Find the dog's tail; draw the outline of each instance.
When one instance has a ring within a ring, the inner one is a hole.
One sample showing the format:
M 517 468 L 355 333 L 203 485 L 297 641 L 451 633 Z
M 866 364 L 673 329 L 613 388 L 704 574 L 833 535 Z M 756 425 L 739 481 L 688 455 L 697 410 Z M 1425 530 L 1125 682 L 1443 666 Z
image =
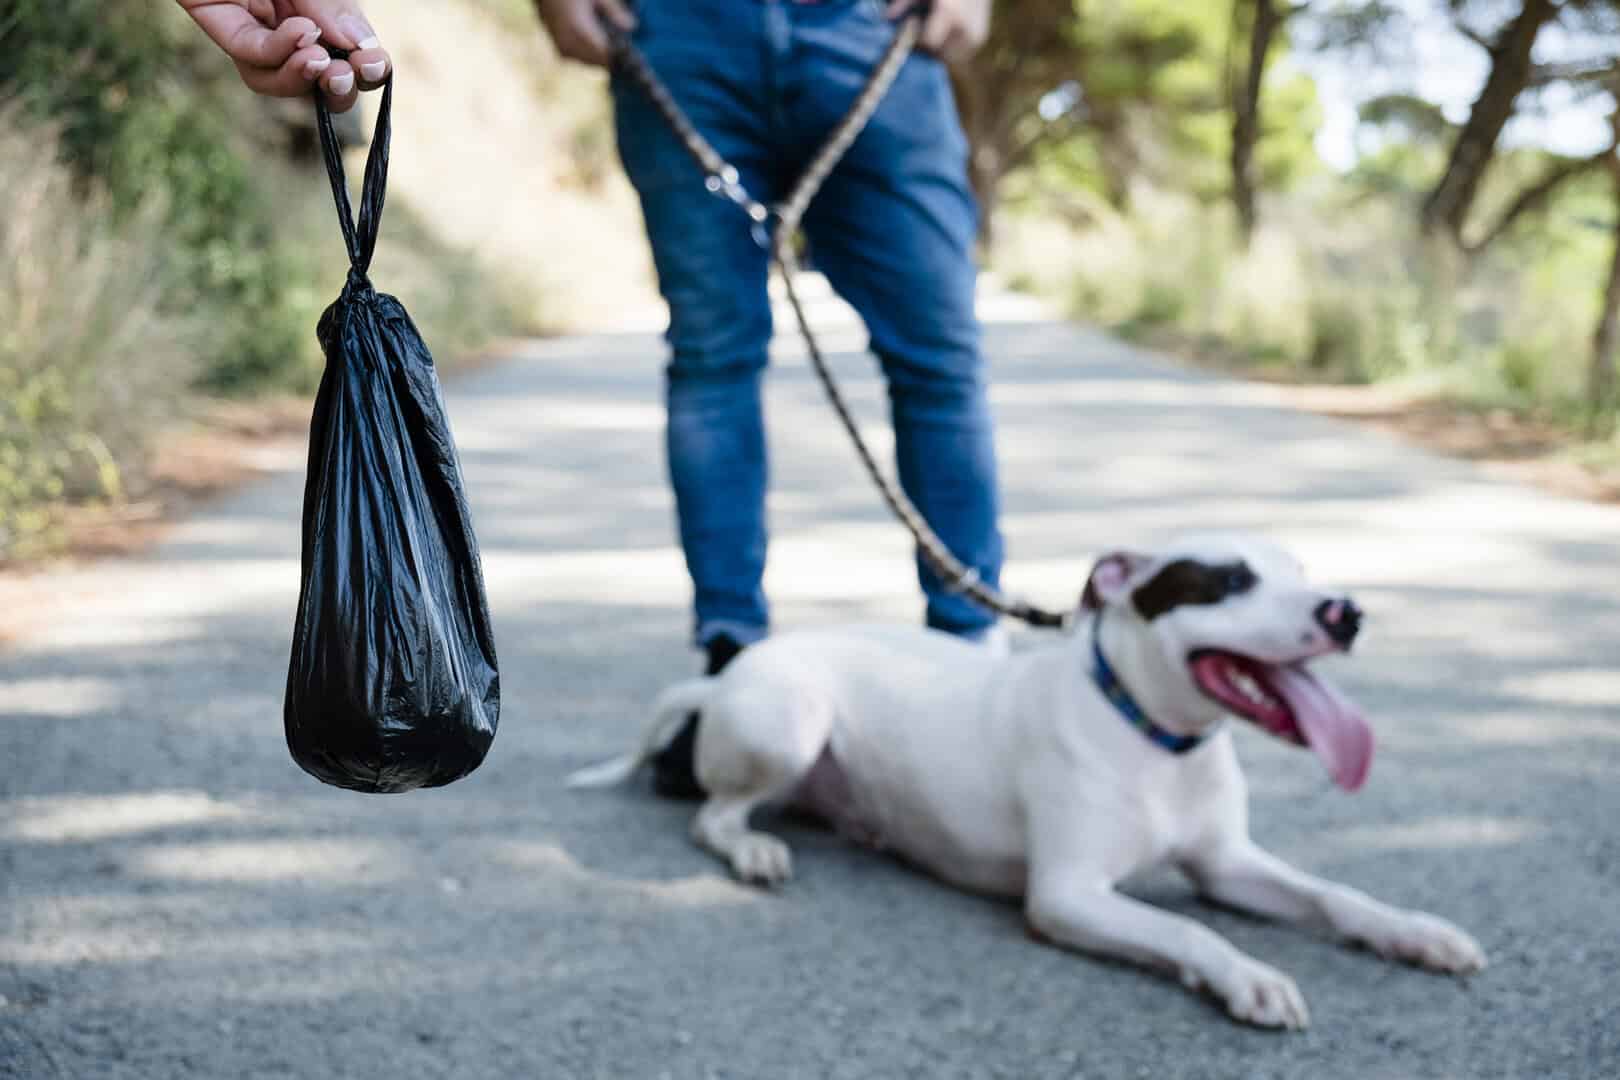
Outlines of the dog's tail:
M 652 757 L 667 746 L 677 733 L 679 724 L 690 713 L 700 710 L 707 701 L 714 685 L 713 678 L 697 678 L 674 685 L 664 692 L 656 702 L 653 717 L 644 732 L 641 744 L 634 752 L 577 771 L 566 777 L 565 784 L 570 789 L 603 788 L 619 785 L 627 781 Z

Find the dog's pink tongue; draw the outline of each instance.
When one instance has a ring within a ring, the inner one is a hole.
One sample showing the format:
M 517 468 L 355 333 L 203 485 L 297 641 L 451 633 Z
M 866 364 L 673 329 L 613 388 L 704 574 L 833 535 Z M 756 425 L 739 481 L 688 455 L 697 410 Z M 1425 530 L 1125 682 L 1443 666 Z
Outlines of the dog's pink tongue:
M 1345 790 L 1354 792 L 1364 784 L 1370 769 L 1374 747 L 1373 733 L 1360 709 L 1335 687 L 1299 666 L 1278 666 L 1268 672 L 1274 689 L 1286 700 L 1307 743 L 1322 761 L 1335 782 Z

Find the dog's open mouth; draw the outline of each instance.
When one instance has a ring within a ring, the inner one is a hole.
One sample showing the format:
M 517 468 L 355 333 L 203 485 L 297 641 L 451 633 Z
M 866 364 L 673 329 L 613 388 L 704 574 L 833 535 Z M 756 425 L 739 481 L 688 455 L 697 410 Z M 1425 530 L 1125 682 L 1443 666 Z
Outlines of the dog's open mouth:
M 1313 749 L 1337 784 L 1351 792 L 1365 783 L 1373 753 L 1373 734 L 1361 710 L 1333 685 L 1305 668 L 1304 664 L 1275 665 L 1220 650 L 1203 650 L 1193 653 L 1188 662 L 1195 683 L 1206 696 L 1277 737 Z

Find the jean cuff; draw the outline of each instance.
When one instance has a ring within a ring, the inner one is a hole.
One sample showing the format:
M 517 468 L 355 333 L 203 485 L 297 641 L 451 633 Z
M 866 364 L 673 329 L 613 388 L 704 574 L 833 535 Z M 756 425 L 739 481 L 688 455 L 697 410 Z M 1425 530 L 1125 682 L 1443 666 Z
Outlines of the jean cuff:
M 927 627 L 971 642 L 980 642 L 996 631 L 1000 624 L 992 615 L 987 621 L 968 626 L 950 623 L 930 615 L 926 620 Z
M 766 637 L 769 632 L 767 627 L 726 620 L 708 620 L 699 624 L 695 632 L 693 642 L 698 649 L 705 649 L 713 639 L 722 635 L 729 637 L 740 646 L 746 647 L 754 644 Z

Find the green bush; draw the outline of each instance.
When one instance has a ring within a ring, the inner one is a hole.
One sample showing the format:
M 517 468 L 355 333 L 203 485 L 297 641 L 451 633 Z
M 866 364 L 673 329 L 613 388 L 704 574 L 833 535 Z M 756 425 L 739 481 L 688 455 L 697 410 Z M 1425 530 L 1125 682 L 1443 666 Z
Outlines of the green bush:
M 28 553 L 50 539 L 51 507 L 60 502 L 120 498 L 128 484 L 127 468 L 140 459 L 148 431 L 167 414 L 191 376 L 185 322 L 161 310 L 160 222 L 157 214 L 134 207 L 117 225 L 94 189 L 74 191 L 51 132 L 19 124 L 14 107 L 0 110 L 0 190 L 7 192 L 8 212 L 0 217 L 0 561 Z
M 63 161 L 73 170 L 77 192 L 100 191 L 113 218 L 121 222 L 141 208 L 159 204 L 165 216 L 162 307 L 178 312 L 208 308 L 231 313 L 198 341 L 197 377 L 202 388 L 235 393 L 265 386 L 307 383 L 312 348 L 309 329 L 317 313 L 296 289 L 304 267 L 278 232 L 262 170 L 254 163 L 266 149 L 253 143 L 263 115 L 236 82 L 234 72 L 173 4 L 107 4 L 94 0 L 15 0 L 15 9 L 0 24 L 0 98 L 15 98 L 27 119 L 55 128 Z
M 1367 332 L 1361 313 L 1343 296 L 1330 293 L 1313 293 L 1310 303 L 1309 318 L 1311 336 L 1310 349 L 1305 358 L 1305 370 L 1318 377 L 1351 377 L 1363 371 Z
M 1166 191 L 1139 192 L 1128 214 L 1094 213 L 1085 224 L 1074 224 L 1027 205 L 1001 219 L 993 262 L 1010 279 L 1062 298 L 1076 315 L 1122 331 L 1166 330 L 1199 350 L 1321 380 L 1355 383 L 1407 379 L 1417 389 L 1476 404 L 1535 409 L 1560 417 L 1579 417 L 1590 409 L 1585 383 L 1601 285 L 1612 252 L 1607 191 L 1574 187 L 1554 211 L 1472 260 L 1421 240 L 1408 207 L 1359 199 L 1350 188 L 1325 185 L 1311 195 L 1272 205 L 1269 219 L 1246 251 L 1233 242 L 1228 209 Z
M 282 110 L 246 92 L 228 62 L 172 3 L 104 3 L 99 0 L 0 0 L 0 186 L 8 203 L 0 221 L 0 561 L 48 549 L 62 504 L 114 500 L 141 492 L 149 441 L 198 391 L 218 395 L 313 387 L 321 370 L 315 323 L 342 286 L 346 263 L 324 171 L 316 159 L 294 160 L 284 116 L 298 116 L 297 102 Z M 378 257 L 378 283 L 402 295 L 442 361 L 480 345 L 517 324 L 520 305 L 473 255 L 447 249 L 401 199 L 391 204 Z
M 1139 304 L 1131 322 L 1140 327 L 1151 328 L 1181 325 L 1189 309 L 1188 295 L 1183 287 L 1171 281 L 1159 279 L 1150 279 L 1144 284 Z
M 1515 394 L 1530 397 L 1534 395 L 1538 387 L 1541 363 L 1539 353 L 1524 342 L 1512 341 L 1505 344 L 1497 353 L 1496 362 L 1497 373 L 1508 390 Z

